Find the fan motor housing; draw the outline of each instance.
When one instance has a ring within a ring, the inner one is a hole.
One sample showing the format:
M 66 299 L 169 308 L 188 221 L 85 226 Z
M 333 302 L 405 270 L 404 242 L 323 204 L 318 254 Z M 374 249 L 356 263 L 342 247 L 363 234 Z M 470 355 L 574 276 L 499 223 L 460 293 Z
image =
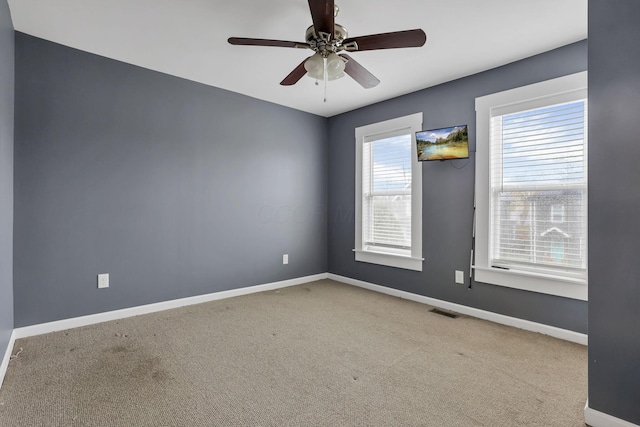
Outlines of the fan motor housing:
M 341 50 L 341 44 L 348 36 L 347 29 L 338 24 L 334 24 L 334 31 L 333 36 L 323 37 L 326 34 L 318 35 L 313 26 L 308 27 L 306 31 L 305 38 L 306 41 L 314 51 L 324 55 Z

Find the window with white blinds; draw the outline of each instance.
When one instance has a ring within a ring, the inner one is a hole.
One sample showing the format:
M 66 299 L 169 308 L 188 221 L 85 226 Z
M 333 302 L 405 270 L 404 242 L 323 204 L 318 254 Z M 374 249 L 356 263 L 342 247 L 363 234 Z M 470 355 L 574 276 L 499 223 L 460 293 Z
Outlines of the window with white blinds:
M 422 244 L 421 235 L 421 166 L 418 162 L 415 141 L 415 133 L 421 129 L 423 115 L 419 113 L 361 127 L 356 129 L 356 228 L 355 257 L 357 261 L 367 262 L 421 271 L 422 267 L 421 248 Z
M 364 244 L 367 249 L 410 255 L 411 243 L 411 136 L 409 129 L 407 133 L 392 137 L 371 140 L 363 142 L 363 217 L 362 221 Z
M 586 269 L 586 258 L 587 204 L 586 121 L 587 107 L 585 99 L 494 116 L 491 120 L 491 227 L 490 244 L 492 265 L 507 268 L 546 270 L 554 275 L 583 276 Z
M 587 71 L 476 98 L 476 190 L 475 247 L 473 257 L 475 281 L 584 300 L 588 300 L 587 247 L 587 146 Z

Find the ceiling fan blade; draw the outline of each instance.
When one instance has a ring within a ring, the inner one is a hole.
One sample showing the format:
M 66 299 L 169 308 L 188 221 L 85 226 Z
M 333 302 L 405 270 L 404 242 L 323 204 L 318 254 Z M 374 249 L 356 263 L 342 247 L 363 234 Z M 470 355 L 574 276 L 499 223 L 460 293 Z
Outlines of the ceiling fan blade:
M 345 51 L 361 51 L 383 49 L 401 48 L 410 47 L 419 47 L 424 45 L 426 41 L 426 35 L 422 29 L 409 30 L 356 37 L 344 39 L 343 46 Z
M 265 46 L 279 47 L 302 48 L 308 48 L 310 47 L 308 43 L 300 42 L 286 41 L 265 39 L 247 38 L 236 37 L 232 37 L 228 39 L 229 43 L 233 45 Z
M 304 59 L 291 73 L 284 78 L 280 85 L 289 86 L 296 84 L 307 72 L 304 65 L 308 58 Z
M 334 0 L 308 0 L 314 28 L 318 37 L 325 39 L 333 38 L 334 28 Z M 324 33 L 328 36 L 323 36 Z
M 340 54 L 340 56 L 347 60 L 345 67 L 345 73 L 351 77 L 364 88 L 367 89 L 377 86 L 381 81 L 378 79 L 360 64 L 354 60 L 349 56 L 345 54 Z

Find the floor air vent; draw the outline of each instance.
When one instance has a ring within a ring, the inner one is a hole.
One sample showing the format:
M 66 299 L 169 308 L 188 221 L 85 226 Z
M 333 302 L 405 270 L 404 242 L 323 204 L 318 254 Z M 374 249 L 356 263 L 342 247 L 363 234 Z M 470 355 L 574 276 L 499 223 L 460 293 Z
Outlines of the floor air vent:
M 431 312 L 444 316 L 451 318 L 456 318 L 458 317 L 456 314 L 444 311 L 437 308 L 432 308 L 434 309 L 430 310 Z

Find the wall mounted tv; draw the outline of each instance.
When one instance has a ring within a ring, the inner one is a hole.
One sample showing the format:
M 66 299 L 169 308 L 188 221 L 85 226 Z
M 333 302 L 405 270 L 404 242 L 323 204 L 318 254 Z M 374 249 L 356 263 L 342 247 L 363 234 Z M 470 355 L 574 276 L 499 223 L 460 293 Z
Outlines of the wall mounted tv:
M 460 125 L 451 127 L 427 130 L 416 132 L 416 140 L 418 159 L 420 161 L 463 159 L 469 158 L 468 139 L 468 125 Z

